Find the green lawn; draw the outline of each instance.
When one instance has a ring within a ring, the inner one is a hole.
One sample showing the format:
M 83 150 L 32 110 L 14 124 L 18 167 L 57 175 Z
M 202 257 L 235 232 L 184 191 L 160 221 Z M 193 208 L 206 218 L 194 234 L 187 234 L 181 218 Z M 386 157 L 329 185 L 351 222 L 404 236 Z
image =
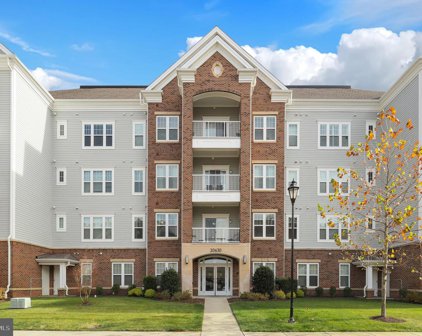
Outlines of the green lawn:
M 289 301 L 271 301 L 251 302 L 241 301 L 232 303 L 231 307 L 243 331 L 317 331 L 422 331 L 422 305 L 397 302 L 388 302 L 387 313 L 390 317 L 405 319 L 405 323 L 387 323 L 370 319 L 370 317 L 379 315 L 380 304 L 378 300 L 348 299 L 336 298 L 304 298 L 295 300 L 295 315 L 296 323 L 292 325 L 287 323 L 289 315 Z
M 13 318 L 15 330 L 93 330 L 152 331 L 197 331 L 201 330 L 203 314 L 203 305 L 197 304 L 157 301 L 148 299 L 132 297 L 106 297 L 91 298 L 91 305 L 87 306 L 81 305 L 80 297 L 58 298 L 38 298 L 32 299 L 32 309 L 10 310 L 10 302 L 0 302 L 0 318 Z

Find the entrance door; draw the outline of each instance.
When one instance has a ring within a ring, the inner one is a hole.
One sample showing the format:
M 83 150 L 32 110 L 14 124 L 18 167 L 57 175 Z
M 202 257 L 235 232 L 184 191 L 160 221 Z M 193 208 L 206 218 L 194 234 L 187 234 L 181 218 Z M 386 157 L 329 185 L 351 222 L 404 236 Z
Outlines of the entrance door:
M 227 175 L 229 172 L 229 166 L 203 166 L 204 177 L 205 181 L 204 180 L 205 191 L 223 191 L 228 188 L 228 184 Z
M 229 237 L 229 214 L 216 214 L 212 215 L 212 214 L 208 215 L 204 214 L 203 217 L 204 217 L 203 221 L 205 234 L 204 236 L 206 242 L 224 242 L 228 241 Z
M 223 264 L 217 265 L 208 265 L 200 266 L 199 275 L 199 283 L 200 287 L 199 291 L 199 295 L 210 296 L 227 296 L 232 294 L 231 287 L 232 287 L 231 283 L 232 279 L 231 271 L 231 265 Z
M 226 127 L 227 123 L 225 122 L 229 120 L 229 118 L 227 117 L 219 117 L 205 116 L 203 117 L 204 123 L 204 135 L 207 137 L 225 137 L 227 132 Z

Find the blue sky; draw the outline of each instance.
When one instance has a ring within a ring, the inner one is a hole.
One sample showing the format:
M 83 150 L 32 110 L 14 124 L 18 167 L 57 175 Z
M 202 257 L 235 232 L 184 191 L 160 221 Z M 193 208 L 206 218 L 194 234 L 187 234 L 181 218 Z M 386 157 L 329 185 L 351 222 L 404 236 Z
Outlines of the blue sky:
M 12 50 L 45 86 L 52 88 L 76 87 L 80 84 L 148 84 L 161 74 L 165 69 L 178 59 L 180 52 L 186 49 L 187 38 L 202 36 L 217 25 L 251 53 L 285 83 L 312 83 L 351 84 L 365 88 L 385 89 L 422 51 L 422 0 L 383 1 L 379 0 L 286 1 L 228 1 L 218 0 L 196 1 L 126 1 L 98 0 L 82 1 L 21 0 L 4 2 L 0 15 L 0 41 Z M 383 62 L 395 73 L 378 83 L 370 79 L 379 74 L 370 72 L 367 68 L 377 68 Z M 360 75 L 356 61 L 357 55 L 364 70 Z

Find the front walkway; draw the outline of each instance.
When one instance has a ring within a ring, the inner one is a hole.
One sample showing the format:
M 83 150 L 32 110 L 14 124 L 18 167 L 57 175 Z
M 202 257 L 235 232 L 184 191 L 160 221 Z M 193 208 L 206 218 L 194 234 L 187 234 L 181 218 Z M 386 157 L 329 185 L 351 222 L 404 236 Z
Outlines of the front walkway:
M 203 317 L 202 336 L 239 336 L 243 335 L 232 312 L 228 302 L 227 298 L 221 297 L 211 297 L 205 299 L 204 318 Z

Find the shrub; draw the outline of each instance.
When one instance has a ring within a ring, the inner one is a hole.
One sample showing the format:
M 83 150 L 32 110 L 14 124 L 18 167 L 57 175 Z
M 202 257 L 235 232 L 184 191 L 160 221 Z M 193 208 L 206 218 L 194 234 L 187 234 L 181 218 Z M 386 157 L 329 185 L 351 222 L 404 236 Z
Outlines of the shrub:
M 286 299 L 286 297 L 285 293 L 281 290 L 277 290 L 273 292 L 273 295 L 275 299 L 282 300 Z
M 350 287 L 346 287 L 343 289 L 343 293 L 344 297 L 351 297 L 352 295 L 352 289 Z
M 171 299 L 171 295 L 169 291 L 167 290 L 162 290 L 164 291 L 157 292 L 155 296 L 157 299 L 162 300 L 169 300 Z
M 407 295 L 407 299 L 409 302 L 422 304 L 422 292 L 420 292 L 408 291 Z
M 170 269 L 166 270 L 161 274 L 160 287 L 163 290 L 168 290 L 171 295 L 172 295 L 179 290 L 179 276 L 177 272 L 173 269 Z
M 138 297 L 142 296 L 142 290 L 139 288 L 133 288 L 128 291 L 128 296 L 134 296 Z
M 104 290 L 103 287 L 99 286 L 97 286 L 95 292 L 96 295 L 99 296 L 103 295 L 104 294 Z
M 147 289 L 144 293 L 144 297 L 147 298 L 154 298 L 156 295 L 156 291 L 153 289 Z
M 300 288 L 303 292 L 305 297 L 306 295 L 307 297 L 308 291 L 307 287 L 300 287 Z
M 322 287 L 317 287 L 315 290 L 316 296 L 321 297 L 323 296 L 324 290 Z
M 274 274 L 272 270 L 268 267 L 262 266 L 258 268 L 257 269 L 254 274 L 252 280 L 253 287 L 253 291 L 258 293 L 265 294 L 271 294 L 274 288 Z
M 269 299 L 269 298 L 268 294 L 257 293 L 251 292 L 245 292 L 240 295 L 240 298 L 244 300 L 255 301 L 264 301 Z
M 329 289 L 329 294 L 331 297 L 335 297 L 336 295 L 336 288 L 335 286 L 331 286 Z
M 408 294 L 408 292 L 407 288 L 400 288 L 399 293 L 400 298 L 402 299 L 406 299 Z
M 136 284 L 131 284 L 133 285 L 128 286 L 128 291 L 129 291 L 137 287 Z
M 296 293 L 296 294 L 298 298 L 302 298 L 305 297 L 305 293 L 302 289 L 298 289 Z
M 285 292 L 286 293 L 291 291 L 291 279 L 289 278 L 276 278 L 275 282 L 276 288 L 277 290 L 281 290 Z M 296 291 L 298 286 L 298 284 L 297 279 L 293 279 L 293 290 Z
M 291 294 L 292 292 L 288 292 L 286 295 L 286 299 L 290 299 L 291 298 Z M 293 296 L 294 300 L 297 296 L 295 292 L 293 292 Z
M 120 289 L 120 285 L 118 284 L 114 284 L 111 289 L 113 294 L 113 295 L 117 295 L 118 294 Z
M 145 276 L 143 280 L 143 284 L 144 290 L 152 289 L 155 290 L 157 286 L 157 280 L 155 276 L 148 275 L 150 276 Z
M 186 290 L 188 291 L 182 291 L 184 292 L 179 291 L 175 293 L 174 292 L 173 299 L 176 301 L 185 301 L 190 300 L 192 299 L 192 295 L 190 291 Z

